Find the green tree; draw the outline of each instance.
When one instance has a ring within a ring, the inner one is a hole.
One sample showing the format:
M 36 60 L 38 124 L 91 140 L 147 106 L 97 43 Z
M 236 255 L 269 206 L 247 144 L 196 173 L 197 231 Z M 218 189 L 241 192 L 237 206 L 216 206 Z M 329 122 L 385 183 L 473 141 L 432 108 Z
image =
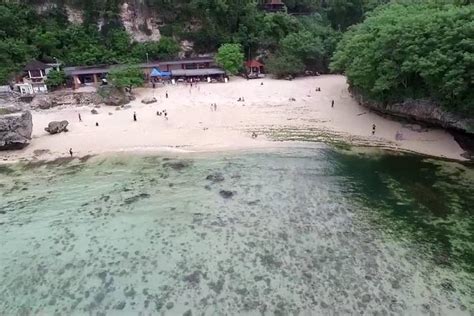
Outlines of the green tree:
M 272 56 L 267 60 L 266 65 L 268 71 L 278 78 L 283 78 L 289 75 L 295 76 L 303 72 L 305 67 L 302 61 L 298 57 L 288 54 L 281 53 Z
M 326 9 L 326 13 L 329 20 L 334 28 L 340 30 L 345 30 L 350 26 L 357 23 L 361 22 L 364 16 L 364 5 L 363 0 L 329 0 L 328 5 Z
M 385 102 L 396 101 L 407 98 L 431 98 L 442 104 L 448 109 L 474 115 L 474 23 L 474 6 L 441 5 L 434 3 L 406 3 L 402 4 L 392 4 L 375 11 L 366 21 L 345 34 L 333 58 L 332 71 L 345 72 L 351 85 L 369 98 Z
M 136 43 L 132 50 L 131 54 L 135 60 L 140 61 L 145 61 L 148 53 L 149 60 L 170 59 L 176 56 L 180 50 L 179 44 L 172 38 L 162 36 L 159 41 L 155 41 L 142 43 Z
M 130 91 L 134 87 L 142 86 L 144 82 L 144 75 L 143 71 L 139 68 L 134 66 L 128 66 L 123 68 L 117 68 L 110 72 L 108 76 L 109 81 L 115 86 L 119 88 L 128 88 Z
M 47 75 L 46 83 L 48 87 L 52 88 L 56 88 L 61 86 L 65 84 L 66 80 L 66 76 L 63 70 L 51 70 Z
M 244 54 L 242 53 L 242 49 L 240 44 L 223 44 L 219 49 L 216 56 L 216 61 L 218 65 L 222 67 L 231 74 L 236 74 L 242 69 L 244 60 Z

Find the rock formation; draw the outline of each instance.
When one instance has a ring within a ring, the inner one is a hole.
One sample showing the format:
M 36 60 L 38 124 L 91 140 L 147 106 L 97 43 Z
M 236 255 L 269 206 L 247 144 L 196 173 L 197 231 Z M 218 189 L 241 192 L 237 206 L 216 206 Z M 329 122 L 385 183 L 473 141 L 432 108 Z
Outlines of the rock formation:
M 355 89 L 351 88 L 351 92 L 355 99 L 362 105 L 375 111 L 390 115 L 418 121 L 429 124 L 460 131 L 469 134 L 474 134 L 474 118 L 464 117 L 448 112 L 434 102 L 429 100 L 415 100 L 409 99 L 394 103 L 384 104 L 372 101 L 366 98 L 359 92 Z
M 10 114 L 0 115 L 0 150 L 4 150 L 19 149 L 23 148 L 28 145 L 31 138 L 33 124 L 32 121 L 32 114 L 28 111 L 23 112 L 11 113 Z
M 100 98 L 99 102 L 97 103 L 103 103 L 107 105 L 116 106 L 118 106 L 126 104 L 130 101 L 130 96 L 128 96 L 126 92 L 122 89 L 117 88 L 112 85 L 103 85 L 105 86 L 101 86 L 97 89 L 97 93 Z
M 141 103 L 146 104 L 156 103 L 157 101 L 158 100 L 154 97 L 147 97 L 143 99 L 142 99 Z
M 51 134 L 55 134 L 68 131 L 67 127 L 69 123 L 68 122 L 67 120 L 62 120 L 64 121 L 53 121 L 48 124 L 48 127 L 45 128 L 45 132 L 46 131 Z

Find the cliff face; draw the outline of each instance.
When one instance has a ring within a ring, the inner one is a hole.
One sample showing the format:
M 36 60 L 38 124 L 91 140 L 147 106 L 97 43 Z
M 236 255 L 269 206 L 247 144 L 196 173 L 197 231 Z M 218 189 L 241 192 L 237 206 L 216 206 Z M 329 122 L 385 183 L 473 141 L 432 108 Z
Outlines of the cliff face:
M 159 40 L 161 36 L 159 28 L 162 24 L 158 12 L 147 7 L 146 3 L 142 0 L 125 0 L 120 6 L 120 12 L 119 14 L 121 22 L 126 30 L 130 35 L 132 39 L 138 42 L 153 41 Z M 83 11 L 80 9 L 72 5 L 74 1 L 65 1 L 64 5 L 70 22 L 76 24 L 81 24 L 83 21 Z M 58 4 L 53 0 L 44 0 L 42 1 L 36 1 L 33 5 L 38 12 L 44 12 Z M 99 20 L 98 27 L 100 28 L 104 21 Z
M 469 118 L 448 112 L 432 101 L 428 100 L 416 100 L 408 99 L 401 102 L 386 104 L 375 102 L 364 97 L 357 89 L 351 88 L 350 90 L 354 98 L 362 105 L 378 112 L 394 116 L 400 117 L 450 129 L 456 130 L 474 136 L 474 118 Z
M 15 113 L 10 114 L 0 115 L 0 150 L 4 150 L 19 149 L 23 148 L 28 145 L 31 138 L 33 124 L 32 123 L 32 114 L 28 111 L 23 112 Z

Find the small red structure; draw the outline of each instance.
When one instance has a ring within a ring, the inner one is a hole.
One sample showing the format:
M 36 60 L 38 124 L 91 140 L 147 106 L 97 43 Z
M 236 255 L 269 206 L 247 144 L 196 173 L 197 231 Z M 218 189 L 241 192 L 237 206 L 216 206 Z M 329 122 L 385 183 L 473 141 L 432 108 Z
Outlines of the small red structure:
M 264 10 L 271 12 L 283 11 L 285 9 L 285 5 L 282 0 L 265 0 L 264 4 L 263 5 Z
M 256 60 L 250 60 L 246 62 L 245 63 L 246 70 L 247 72 L 247 76 L 250 78 L 256 78 L 263 77 L 264 75 L 264 65 Z

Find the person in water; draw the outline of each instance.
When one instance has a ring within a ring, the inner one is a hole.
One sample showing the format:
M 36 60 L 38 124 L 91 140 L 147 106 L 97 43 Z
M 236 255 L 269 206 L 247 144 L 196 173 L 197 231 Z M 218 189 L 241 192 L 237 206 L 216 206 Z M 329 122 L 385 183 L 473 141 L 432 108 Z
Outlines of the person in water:
M 69 153 L 72 158 L 73 156 L 73 151 L 71 147 L 69 150 Z

